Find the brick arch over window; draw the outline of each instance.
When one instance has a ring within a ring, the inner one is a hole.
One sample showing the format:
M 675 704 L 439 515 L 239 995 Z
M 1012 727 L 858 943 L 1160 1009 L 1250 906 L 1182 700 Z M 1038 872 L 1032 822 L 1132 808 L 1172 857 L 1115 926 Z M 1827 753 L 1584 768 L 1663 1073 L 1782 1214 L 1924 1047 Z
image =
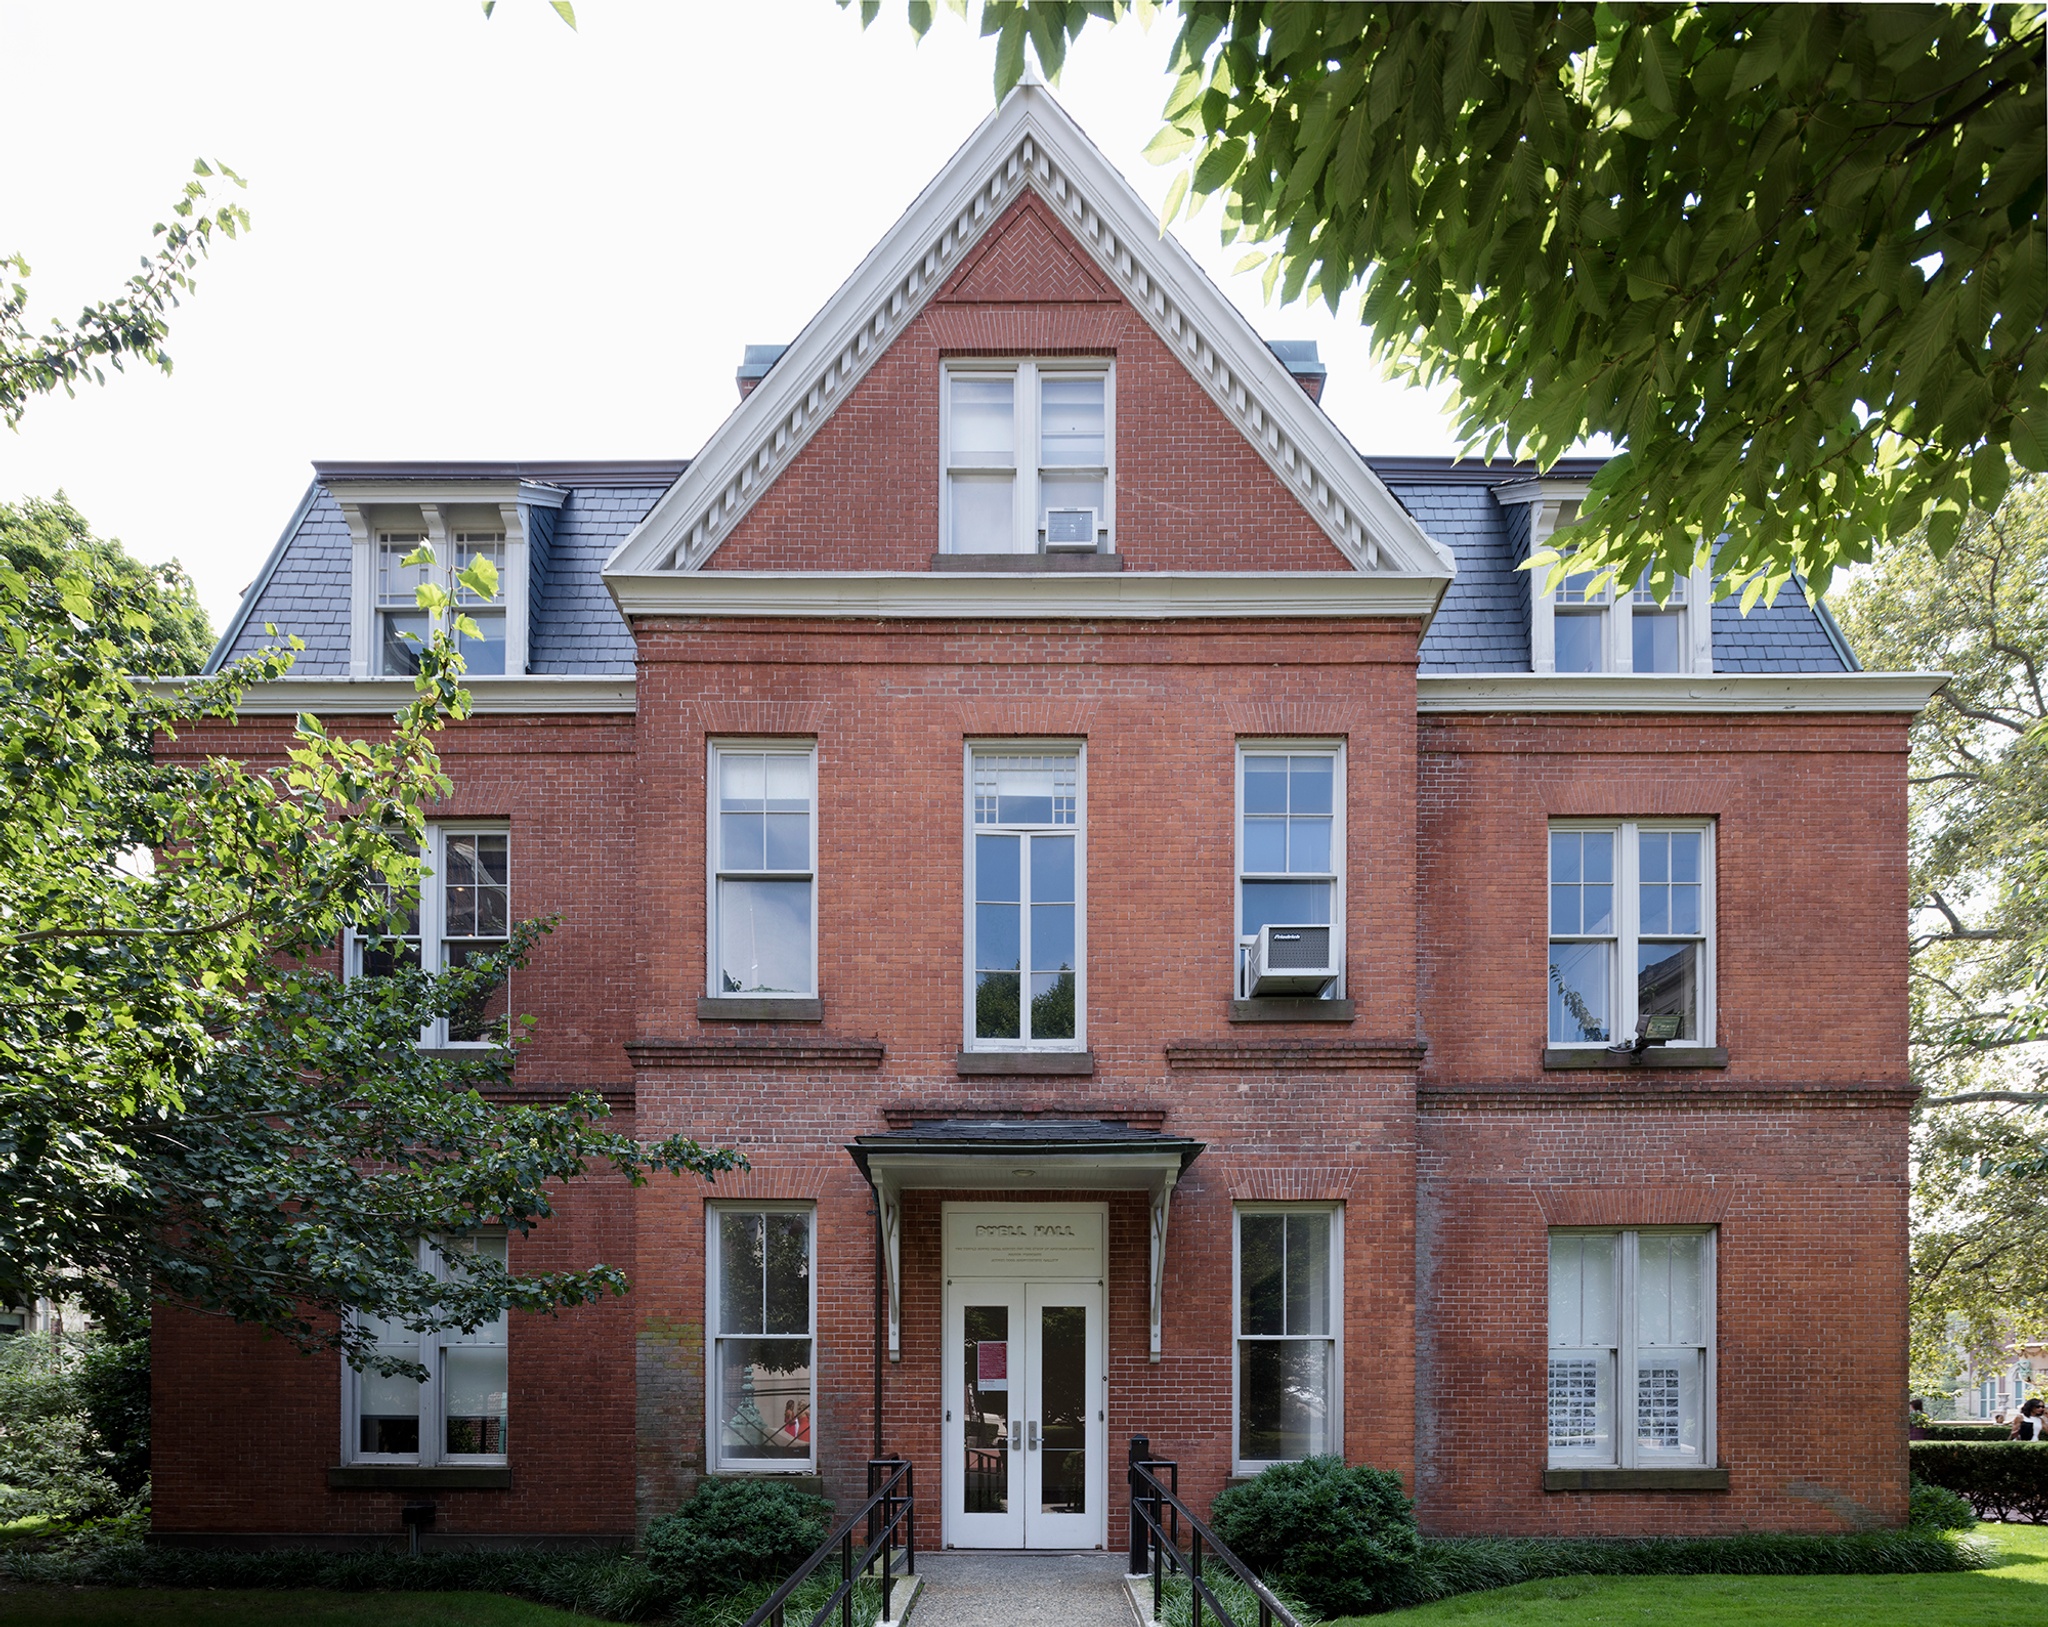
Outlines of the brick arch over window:
M 918 315 L 705 563 L 712 570 L 924 570 L 939 545 L 939 377 L 943 358 L 963 354 L 1088 354 L 1114 357 L 1116 367 L 1117 546 L 1129 570 L 1350 570 L 1351 564 L 1140 315 L 1096 273 L 1086 252 L 1033 193 L 1026 192 L 991 229 L 988 246 Z

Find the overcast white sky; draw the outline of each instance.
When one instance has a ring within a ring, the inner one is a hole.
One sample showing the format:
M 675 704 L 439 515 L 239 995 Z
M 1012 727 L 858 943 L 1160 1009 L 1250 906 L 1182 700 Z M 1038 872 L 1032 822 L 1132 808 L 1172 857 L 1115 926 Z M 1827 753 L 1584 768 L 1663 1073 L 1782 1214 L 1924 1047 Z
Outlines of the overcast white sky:
M 946 15 L 918 46 L 896 5 L 868 32 L 830 0 L 580 0 L 573 34 L 538 0 L 504 0 L 488 23 L 474 0 L 348 0 L 348 4 L 0 0 L 11 148 L 0 178 L 0 251 L 26 254 L 36 324 L 117 290 L 199 156 L 220 159 L 245 175 L 253 233 L 219 250 L 171 327 L 175 375 L 131 369 L 102 388 L 34 403 L 17 434 L 0 433 L 0 501 L 65 490 L 97 527 L 146 559 L 181 558 L 219 627 L 291 514 L 315 459 L 690 456 L 733 406 L 741 345 L 790 339 L 990 109 L 992 47 Z M 1448 453 L 1455 447 L 1437 404 L 1377 379 L 1357 325 L 1308 308 L 1267 309 L 1254 276 L 1232 280 L 1213 210 L 1179 234 L 1268 337 L 1318 339 L 1331 373 L 1324 406 L 1371 453 Z M 1170 29 L 1090 31 L 1056 89 L 1067 108 L 1156 208 L 1170 175 L 1140 156 L 1157 127 Z

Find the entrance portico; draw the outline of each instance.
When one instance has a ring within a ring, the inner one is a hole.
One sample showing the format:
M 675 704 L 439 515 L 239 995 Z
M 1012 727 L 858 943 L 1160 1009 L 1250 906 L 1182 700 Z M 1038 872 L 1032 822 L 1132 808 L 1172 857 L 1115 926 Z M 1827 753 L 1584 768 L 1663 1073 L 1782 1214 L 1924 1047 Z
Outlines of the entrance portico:
M 1105 1546 L 1108 1528 L 1109 1307 L 1108 1202 L 1075 1201 L 1077 1193 L 1144 1193 L 1149 1214 L 1147 1359 L 1158 1361 L 1164 1251 L 1172 1189 L 1203 1143 L 1095 1119 L 942 1121 L 858 1138 L 848 1149 L 875 1192 L 883 1249 L 889 1360 L 901 1360 L 905 1192 L 963 1195 L 910 1206 L 920 1218 L 917 1249 L 926 1259 L 935 1240 L 943 1282 L 937 1329 L 914 1329 L 920 1348 L 938 1332 L 944 1545 L 956 1547 L 1089 1549 Z M 928 1242 L 922 1232 L 935 1218 L 940 1236 Z

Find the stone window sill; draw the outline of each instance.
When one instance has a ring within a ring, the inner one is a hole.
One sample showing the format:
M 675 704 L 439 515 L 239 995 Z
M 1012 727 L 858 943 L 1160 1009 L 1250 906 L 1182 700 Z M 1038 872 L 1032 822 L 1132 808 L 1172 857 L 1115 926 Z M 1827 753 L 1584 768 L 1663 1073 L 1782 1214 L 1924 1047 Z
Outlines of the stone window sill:
M 425 1466 L 362 1464 L 330 1467 L 326 1481 L 331 1489 L 404 1490 L 508 1489 L 513 1482 L 510 1466 Z
M 1628 1057 L 1610 1052 L 1603 1048 L 1545 1048 L 1541 1063 L 1545 1070 L 1656 1071 L 1675 1069 L 1726 1069 L 1729 1065 L 1729 1052 L 1721 1047 L 1659 1045 Z
M 720 997 L 700 997 L 696 1015 L 700 1021 L 753 1022 L 758 1021 L 823 1022 L 822 999 L 789 997 Z
M 1729 1488 L 1729 1471 L 1724 1468 L 1658 1468 L 1654 1469 L 1549 1469 L 1544 1474 L 1545 1491 L 1598 1492 L 1726 1492 Z
M 1016 1052 L 960 1051 L 956 1058 L 956 1072 L 962 1076 L 1093 1075 L 1095 1068 L 1092 1052 Z
M 1019 573 L 1069 573 L 1120 572 L 1125 568 L 1122 556 L 1113 553 L 1033 554 L 984 553 L 980 554 L 933 554 L 930 569 L 936 572 Z
M 1347 999 L 1264 997 L 1245 999 L 1234 999 L 1230 1002 L 1229 1021 L 1234 1024 L 1311 1022 L 1318 1023 L 1352 1023 L 1355 1018 L 1355 1003 Z

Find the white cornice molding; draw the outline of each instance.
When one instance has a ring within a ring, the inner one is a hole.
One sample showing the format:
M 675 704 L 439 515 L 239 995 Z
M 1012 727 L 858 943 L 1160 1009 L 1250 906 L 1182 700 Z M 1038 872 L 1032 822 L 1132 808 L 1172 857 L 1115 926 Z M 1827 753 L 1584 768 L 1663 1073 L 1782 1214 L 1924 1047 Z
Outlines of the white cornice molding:
M 1724 713 L 1918 713 L 1949 678 L 1945 673 L 1892 673 L 1732 674 L 1527 674 L 1424 675 L 1418 679 L 1418 710 L 1423 713 L 1537 712 Z
M 334 479 L 323 482 L 327 491 L 344 507 L 435 504 L 443 507 L 465 504 L 499 506 L 513 503 L 560 509 L 569 495 L 567 488 L 523 479 L 503 478 L 472 480 L 436 477 L 432 478 L 363 480 Z
M 1491 489 L 1496 502 L 1503 507 L 1534 502 L 1555 503 L 1583 501 L 1590 489 L 1590 479 L 1583 478 L 1542 477 L 1503 484 Z
M 615 598 L 627 616 L 664 615 L 725 618 L 1175 620 L 1190 619 L 1432 617 L 1446 584 L 1442 576 L 1308 572 L 967 573 L 963 572 L 750 572 L 714 571 L 613 575 L 609 580 Z
M 1454 558 L 1418 525 L 1175 238 L 1161 231 L 1153 212 L 1043 86 L 1025 84 L 988 117 L 785 352 L 606 564 L 607 577 L 696 570 L 967 256 L 991 224 L 1027 189 L 1036 192 L 1360 571 L 1455 574 Z
M 636 681 L 632 675 L 576 675 L 479 676 L 465 680 L 477 715 L 532 715 L 635 712 Z M 251 685 L 244 691 L 238 711 L 241 716 L 395 714 L 415 697 L 414 681 L 406 677 L 289 677 L 268 683 Z M 139 686 L 160 697 L 173 697 L 195 680 L 164 677 L 145 681 Z

